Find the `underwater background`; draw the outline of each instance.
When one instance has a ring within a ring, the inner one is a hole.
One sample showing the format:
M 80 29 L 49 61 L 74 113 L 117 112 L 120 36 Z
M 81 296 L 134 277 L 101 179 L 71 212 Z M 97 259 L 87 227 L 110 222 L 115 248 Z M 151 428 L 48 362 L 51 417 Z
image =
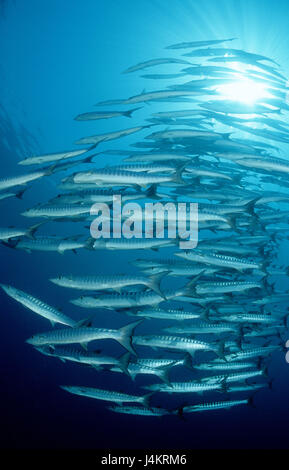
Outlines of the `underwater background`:
M 177 42 L 238 37 L 237 48 L 271 57 L 281 64 L 285 76 L 289 76 L 288 22 L 289 1 L 251 0 L 156 1 L 66 0 L 10 0 L 0 3 L 0 41 L 1 45 L 0 82 L 1 86 L 0 127 L 1 176 L 14 173 L 18 161 L 26 156 L 70 148 L 73 142 L 87 134 L 108 132 L 112 126 L 110 122 L 79 123 L 72 120 L 76 115 L 89 109 L 99 101 L 138 94 L 151 84 L 136 75 L 121 75 L 122 71 L 131 65 L 153 57 L 162 57 L 166 46 Z M 66 394 L 58 385 L 62 383 L 76 383 L 125 390 L 129 379 L 119 374 L 110 374 L 51 359 L 39 354 L 24 341 L 34 333 L 48 329 L 42 320 L 0 292 L 1 318 L 0 362 L 2 446 L 12 448 L 283 448 L 288 448 L 289 393 L 289 369 L 283 351 L 274 354 L 268 373 L 274 378 L 272 390 L 264 389 L 254 397 L 255 408 L 245 407 L 224 411 L 188 415 L 185 421 L 169 416 L 154 418 L 113 414 L 100 402 Z M 65 311 L 78 320 L 87 314 L 68 303 L 72 294 L 49 283 L 48 279 L 62 273 L 87 274 L 111 272 L 111 265 L 115 271 L 128 272 L 127 253 L 81 251 L 77 255 L 68 252 L 64 254 L 36 252 L 32 254 L 0 246 L 0 281 L 18 287 Z M 52 177 L 36 183 L 25 194 L 22 201 L 14 200 L 1 201 L 1 226 L 22 225 L 23 219 L 19 214 L 28 208 L 53 196 L 55 189 Z M 112 315 L 104 311 L 98 316 L 102 327 L 111 327 Z M 283 264 L 289 265 L 288 242 L 282 245 L 280 255 Z M 125 324 L 122 314 L 112 314 L 115 327 Z M 102 156 L 103 164 L 112 163 L 114 157 Z M 116 344 L 110 349 L 117 355 L 122 351 Z M 119 120 L 114 120 L 113 127 L 118 128 Z M 286 289 L 286 278 L 281 281 Z M 48 228 L 53 235 L 55 228 Z

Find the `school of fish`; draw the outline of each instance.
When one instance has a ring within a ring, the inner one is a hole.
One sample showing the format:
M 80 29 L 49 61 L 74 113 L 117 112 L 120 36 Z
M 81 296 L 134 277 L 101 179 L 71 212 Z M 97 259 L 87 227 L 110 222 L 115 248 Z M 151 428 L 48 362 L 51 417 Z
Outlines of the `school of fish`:
M 256 391 L 271 388 L 273 371 L 270 365 L 273 354 L 285 355 L 289 293 L 278 286 L 277 279 L 288 276 L 288 269 L 278 258 L 281 244 L 288 238 L 289 188 L 289 165 L 285 152 L 289 142 L 287 82 L 276 62 L 264 56 L 234 48 L 231 39 L 185 42 L 167 47 L 167 57 L 148 60 L 124 70 L 128 74 L 156 68 L 159 73 L 142 75 L 141 80 L 155 85 L 134 96 L 99 102 L 93 111 L 83 112 L 75 117 L 76 121 L 95 122 L 95 134 L 76 140 L 77 149 L 28 157 L 18 162 L 26 171 L 0 178 L 0 201 L 13 197 L 25 199 L 25 191 L 34 182 L 47 178 L 57 180 L 55 197 L 46 202 L 29 207 L 22 213 L 23 221 L 33 219 L 33 223 L 18 227 L 0 228 L 1 249 L 63 253 L 90 250 L 91 256 L 98 256 L 98 250 L 125 250 L 129 268 L 125 275 L 110 266 L 111 274 L 102 274 L 101 269 L 91 276 L 83 271 L 74 275 L 64 270 L 47 281 L 57 289 L 66 289 L 72 292 L 71 303 L 79 308 L 77 320 L 71 316 L 67 305 L 64 312 L 16 286 L 1 282 L 3 292 L 29 310 L 49 321 L 53 328 L 43 326 L 43 331 L 34 333 L 26 342 L 45 356 L 94 368 L 96 374 L 104 370 L 127 376 L 127 391 L 90 387 L 82 383 L 60 384 L 63 390 L 72 394 L 104 401 L 111 412 L 124 414 L 160 417 L 165 415 L 180 416 L 196 412 L 211 411 L 251 404 Z M 198 246 L 190 250 L 179 249 L 179 238 L 92 238 L 89 229 L 92 220 L 91 209 L 94 203 L 112 204 L 114 195 L 121 195 L 124 202 L 174 202 L 198 203 Z M 47 225 L 75 221 L 81 228 L 81 234 L 45 235 Z M 135 119 L 135 125 L 98 133 L 101 120 L 116 120 Z M 96 349 L 99 340 L 116 341 L 123 349 L 118 358 Z M 106 309 L 112 327 L 104 329 L 98 320 L 98 309 Z M 144 375 L 152 380 L 148 383 L 138 378 L 139 394 L 130 392 L 131 380 Z M 115 327 L 113 312 L 123 312 L 124 327 Z M 248 93 L 255 90 L 256 97 L 234 96 L 245 86 Z M 166 406 L 172 393 L 178 397 L 179 406 Z M 109 144 L 117 139 L 124 144 L 119 149 Z M 186 381 L 177 379 L 179 371 L 187 377 Z M 107 166 L 106 158 L 116 162 Z

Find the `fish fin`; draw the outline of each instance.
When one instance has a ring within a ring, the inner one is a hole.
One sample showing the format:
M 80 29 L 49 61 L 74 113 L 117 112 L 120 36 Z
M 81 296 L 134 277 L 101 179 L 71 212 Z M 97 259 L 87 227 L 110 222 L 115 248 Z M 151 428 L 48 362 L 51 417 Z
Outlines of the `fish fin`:
M 84 350 L 87 351 L 88 349 L 88 343 L 86 342 L 81 342 L 83 343 L 79 343 Z
M 55 326 L 55 322 L 51 320 L 50 319 L 51 326 L 54 327 Z
M 143 405 L 148 407 L 149 408 L 150 408 L 150 404 L 149 404 L 151 396 L 155 393 L 153 392 L 151 392 L 143 396 L 143 400 L 142 403 Z
M 45 174 L 45 176 L 48 176 L 54 173 L 55 169 L 57 168 L 57 164 L 55 164 L 46 169 Z
M 268 366 L 266 366 L 262 368 L 262 375 L 265 375 L 263 376 L 268 377 Z
M 200 317 L 205 320 L 209 320 L 209 315 L 211 308 L 208 306 L 207 306 L 203 308 L 203 312 L 201 313 Z
M 220 358 L 226 361 L 227 363 L 226 355 L 225 357 L 224 351 L 225 347 L 225 343 L 224 341 L 220 341 L 217 347 L 216 346 L 215 352 L 219 358 Z
M 16 198 L 21 199 L 22 199 L 23 195 L 27 188 L 25 188 L 19 191 L 15 194 Z
M 139 321 L 132 323 L 129 324 L 119 329 L 120 336 L 117 340 L 122 346 L 128 350 L 131 354 L 136 355 L 136 353 L 132 345 L 132 336 L 134 332 L 134 330 L 139 324 L 143 322 L 143 320 L 139 320 Z
M 87 319 L 83 319 L 80 321 L 75 323 L 73 327 L 74 328 L 87 327 L 91 327 L 92 323 L 92 319 L 90 318 L 85 318 Z
M 162 272 L 150 275 L 149 277 L 149 281 L 147 285 L 147 286 L 159 295 L 164 298 L 165 298 L 160 288 L 160 283 L 163 278 L 163 277 L 167 275 L 168 271 L 162 271 Z
M 182 178 L 182 173 L 185 167 L 187 166 L 188 162 L 184 162 L 186 163 L 183 163 L 177 167 L 173 177 L 171 181 L 177 184 L 186 185 L 187 183 Z
M 247 401 L 248 406 L 255 408 L 256 408 L 255 404 L 254 403 L 254 395 L 251 395 L 248 399 L 248 403 Z
M 188 353 L 186 353 L 183 360 L 183 365 L 187 368 L 191 370 L 195 369 L 194 368 L 192 362 L 192 356 Z
M 185 421 L 184 413 L 183 412 L 184 406 L 180 406 L 180 407 L 173 411 L 172 413 L 177 415 L 179 418 L 180 419 L 184 421 Z
M 197 295 L 195 288 L 195 284 L 196 285 L 198 280 L 202 277 L 206 270 L 207 269 L 203 269 L 199 274 L 195 276 L 186 284 L 185 289 L 189 291 L 189 292 L 195 294 L 193 295 Z
M 89 250 L 94 250 L 94 246 L 95 240 L 94 238 L 88 238 L 88 239 L 85 244 L 85 248 Z M 88 228 L 90 228 L 89 226 Z
M 29 238 L 33 239 L 35 234 L 39 227 L 43 225 L 47 221 L 43 222 L 43 221 L 30 227 L 27 232 L 26 236 Z
M 159 195 L 158 197 L 157 194 L 157 186 L 156 184 L 152 184 L 152 185 L 148 187 L 145 191 L 146 197 L 152 199 L 160 199 Z
M 131 375 L 128 370 L 128 367 L 130 359 L 130 352 L 127 352 L 125 353 L 119 357 L 118 362 L 119 360 L 119 366 L 124 373 L 128 375 Z
M 127 117 L 131 117 L 130 118 L 132 117 L 132 113 L 133 113 L 138 110 L 143 108 L 141 107 L 136 107 L 138 108 L 134 108 L 130 110 L 124 112 L 123 115 Z
M 161 380 L 169 386 L 171 387 L 172 386 L 169 378 L 169 372 L 171 368 L 171 365 L 170 365 L 159 369 L 157 375 Z

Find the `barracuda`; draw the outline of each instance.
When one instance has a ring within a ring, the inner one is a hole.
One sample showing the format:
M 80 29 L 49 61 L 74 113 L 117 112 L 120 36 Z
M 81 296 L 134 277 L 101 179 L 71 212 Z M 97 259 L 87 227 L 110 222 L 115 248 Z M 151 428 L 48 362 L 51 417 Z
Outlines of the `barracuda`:
M 194 405 L 189 406 L 185 406 L 178 411 L 180 413 L 189 413 L 196 412 L 209 411 L 213 411 L 221 409 L 229 409 L 236 406 L 244 405 L 248 405 L 250 401 L 249 399 L 245 399 L 241 400 L 227 401 L 217 402 L 205 403 Z
M 40 165 L 70 159 L 75 157 L 80 156 L 88 152 L 91 149 L 83 149 L 81 150 L 76 150 L 57 153 L 48 154 L 44 155 L 29 157 L 17 163 L 20 165 Z
M 41 224 L 38 224 L 28 228 L 12 228 L 14 227 L 6 228 L 0 228 L 0 240 L 8 240 L 14 238 L 22 237 L 24 236 L 29 238 L 33 238 L 34 235 L 36 231 L 37 231 Z
M 226 359 L 228 362 L 233 361 L 240 361 L 255 358 L 263 357 L 271 354 L 276 351 L 280 350 L 280 346 L 276 345 L 267 345 L 269 346 L 261 347 L 254 347 L 235 352 L 230 354 L 226 355 Z
M 23 250 L 29 253 L 33 251 L 56 252 L 62 254 L 67 251 L 72 251 L 76 252 L 77 249 L 83 248 L 87 248 L 88 242 L 84 241 L 78 240 L 79 236 L 71 237 L 64 239 L 56 237 L 44 237 L 40 236 L 33 239 L 21 239 L 10 245 L 14 248 Z
M 98 239 L 94 241 L 92 247 L 95 251 L 96 249 L 119 250 L 140 250 L 147 249 L 158 250 L 159 248 L 173 246 L 175 245 L 175 240 L 161 239 L 148 239 L 142 238 L 140 239 L 136 238 L 131 239 Z
M 140 403 L 144 405 L 144 406 L 148 406 L 151 393 L 146 395 L 142 396 L 131 395 L 119 392 L 101 389 L 89 387 L 79 386 L 61 386 L 62 389 L 76 395 L 87 397 L 99 400 L 109 401 L 119 403 L 121 404 L 131 402 Z
M 150 308 L 146 308 L 142 310 L 138 310 L 135 314 L 137 316 L 162 320 L 170 320 L 181 321 L 199 318 L 202 314 L 199 312 L 179 310 L 168 309 Z
M 183 290 L 174 290 L 168 291 L 164 290 L 161 295 L 154 292 L 129 292 L 105 294 L 100 294 L 96 296 L 83 296 L 77 299 L 71 300 L 71 303 L 78 306 L 86 308 L 105 308 L 111 310 L 145 306 L 150 305 L 157 305 L 166 300 L 170 300 L 182 295 Z
M 201 282 L 196 286 L 195 290 L 198 295 L 209 294 L 229 293 L 247 291 L 247 290 L 256 288 L 263 289 L 264 285 L 260 282 L 254 281 L 256 282 L 250 281 L 235 281 L 217 282 L 211 281 L 213 282 Z
M 169 415 L 170 413 L 168 410 L 160 408 L 152 407 L 147 408 L 143 407 L 125 406 L 119 407 L 121 406 L 111 406 L 107 408 L 111 411 L 118 413 L 133 415 L 146 416 L 160 416 Z
M 39 179 L 45 176 L 52 174 L 53 170 L 53 168 L 49 168 L 51 169 L 42 170 L 27 174 L 11 177 L 4 178 L 0 179 L 0 191 L 1 191 L 15 187 L 20 186 L 26 185 L 28 183 Z
M 91 204 L 84 205 L 80 204 L 67 204 L 65 205 L 42 205 L 28 210 L 22 213 L 25 217 L 37 217 L 56 218 L 77 217 L 89 215 L 91 210 Z
M 188 324 L 183 322 L 181 326 L 174 326 L 168 327 L 163 329 L 163 331 L 171 333 L 182 334 L 217 334 L 227 332 L 233 332 L 237 334 L 241 334 L 238 328 L 238 325 L 234 324 L 226 323 L 219 323 L 199 322 L 201 323 Z
M 224 371 L 237 370 L 248 369 L 256 367 L 256 364 L 253 362 L 238 362 L 226 363 L 222 360 L 217 359 L 208 363 L 203 363 L 196 365 L 193 366 L 194 369 L 205 371 L 218 370 Z M 226 357 L 227 361 L 228 359 L 228 354 Z
M 238 381 L 247 380 L 254 377 L 263 376 L 267 374 L 266 368 L 261 370 L 255 370 L 251 371 L 241 372 L 230 374 L 215 376 L 208 377 L 200 379 L 201 383 L 208 383 L 210 384 L 222 382 L 225 380 L 226 384 Z
M 188 260 L 215 266 L 219 266 L 223 268 L 234 269 L 238 271 L 242 271 L 248 269 L 257 269 L 262 271 L 262 265 L 258 263 L 244 259 L 222 255 L 214 253 L 209 254 L 207 253 L 203 253 L 200 251 L 195 250 L 188 252 L 175 253 L 175 255 Z
M 87 327 L 61 329 L 35 335 L 25 342 L 34 346 L 38 346 L 58 344 L 80 344 L 85 348 L 87 347 L 87 343 L 95 340 L 108 339 L 114 340 L 118 342 L 131 353 L 136 354 L 132 346 L 132 336 L 136 327 L 142 322 L 138 321 L 117 329 L 111 329 Z
M 49 320 L 52 324 L 59 323 L 69 326 L 75 326 L 76 322 L 55 308 L 28 294 L 21 290 L 15 288 L 11 286 L 0 284 L 0 286 L 7 295 L 15 300 L 21 304 L 28 309 L 41 316 Z
M 196 393 L 201 394 L 208 391 L 220 391 L 220 392 L 224 391 L 224 385 L 221 383 L 214 383 L 208 384 L 191 381 L 192 382 L 170 382 L 170 386 L 165 384 L 156 384 L 145 386 L 142 388 L 155 392 L 164 392 L 169 394 L 178 393 Z
M 119 370 L 127 374 L 128 374 L 128 368 L 130 357 L 129 351 L 118 358 L 108 356 L 104 356 L 96 352 L 88 352 L 83 349 L 79 349 L 67 346 L 65 347 L 60 347 L 44 346 L 42 347 L 35 347 L 38 351 L 45 355 L 58 358 L 63 362 L 69 361 L 92 366 L 93 367 L 98 370 L 106 366 L 113 366 L 118 367 Z
M 224 357 L 223 350 L 223 345 L 222 343 L 218 345 L 201 341 L 194 340 L 186 337 L 177 336 L 147 335 L 145 336 L 134 336 L 133 341 L 134 345 L 151 347 L 152 348 L 160 348 L 184 351 L 188 353 L 194 357 L 196 351 L 213 351 L 219 356 L 223 358 Z
M 104 183 L 123 185 L 134 185 L 138 187 L 145 187 L 149 185 L 156 184 L 174 183 L 177 184 L 185 184 L 179 173 L 171 174 L 147 174 L 146 172 L 138 173 L 131 171 L 118 170 L 114 171 L 109 169 L 95 170 L 96 171 L 78 173 L 74 175 L 73 180 L 75 184 L 83 184 L 92 183 L 96 185 L 100 185 Z
M 159 367 L 155 368 L 145 364 L 146 363 L 137 362 L 135 363 L 131 362 L 128 367 L 128 372 L 133 381 L 134 381 L 137 375 L 152 375 L 157 377 L 164 382 L 168 384 L 170 384 L 169 377 L 170 366 L 168 367 L 162 367 L 164 368 Z M 113 366 L 110 370 L 114 372 L 121 372 L 121 368 Z
M 149 277 L 134 275 L 124 275 L 90 276 L 85 277 L 75 276 L 60 276 L 56 278 L 50 279 L 50 281 L 57 285 L 68 288 L 84 290 L 105 290 L 110 289 L 118 291 L 119 293 L 122 288 L 136 285 L 142 285 L 154 291 L 158 294 L 162 296 L 162 293 L 160 289 L 160 285 L 161 279 L 166 275 L 166 271 L 159 274 L 153 275 Z

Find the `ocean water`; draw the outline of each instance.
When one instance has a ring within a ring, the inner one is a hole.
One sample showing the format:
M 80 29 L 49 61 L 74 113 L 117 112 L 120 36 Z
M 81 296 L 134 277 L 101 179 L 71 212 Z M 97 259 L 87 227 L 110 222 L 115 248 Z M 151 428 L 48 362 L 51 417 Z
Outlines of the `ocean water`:
M 43 0 L 16 0 L 0 3 L 1 64 L 0 68 L 1 94 L 0 117 L 1 177 L 20 172 L 17 162 L 27 156 L 73 148 L 72 143 L 84 136 L 142 124 L 149 105 L 131 120 L 124 118 L 96 122 L 78 122 L 73 119 L 76 115 L 94 109 L 93 105 L 100 101 L 132 96 L 154 87 L 138 74 L 122 75 L 121 71 L 134 64 L 151 58 L 166 57 L 165 46 L 179 42 L 238 37 L 235 47 L 273 58 L 282 66 L 282 73 L 289 77 L 288 32 L 289 1 L 249 0 L 157 1 Z M 289 372 L 284 350 L 274 353 L 269 368 L 269 376 L 274 379 L 272 390 L 264 389 L 254 396 L 255 407 L 238 407 L 230 410 L 188 415 L 184 421 L 172 416 L 157 418 L 113 414 L 107 410 L 104 402 L 69 395 L 59 388 L 59 384 L 84 385 L 141 393 L 140 385 L 151 383 L 147 377 L 138 377 L 134 383 L 121 374 L 100 372 L 71 363 L 65 363 L 39 354 L 24 341 L 35 333 L 48 330 L 49 324 L 0 292 L 1 318 L 1 402 L 2 446 L 12 448 L 283 448 L 288 446 L 288 406 Z M 0 246 L 0 281 L 25 290 L 77 319 L 86 318 L 91 312 L 70 305 L 69 300 L 79 295 L 49 283 L 50 278 L 65 273 L 82 274 L 119 273 L 134 272 L 129 262 L 133 256 L 125 252 L 88 251 L 68 252 L 64 254 L 39 252 L 28 253 Z M 35 182 L 22 199 L 1 200 L 1 227 L 30 225 L 20 214 L 25 210 L 56 195 L 58 175 Z M 97 325 L 106 328 L 121 327 L 130 321 L 123 314 L 102 310 L 97 315 Z M 171 407 L 190 403 L 189 398 L 177 399 L 159 395 L 154 404 Z M 145 135 L 127 137 L 125 142 L 114 141 L 109 148 L 125 148 Z M 279 261 L 288 266 L 288 241 L 280 245 Z M 102 343 L 100 348 L 117 356 L 124 351 L 120 346 L 112 343 L 109 347 Z M 52 223 L 41 229 L 41 234 L 61 233 L 61 229 Z M 78 231 L 73 223 L 61 227 L 67 236 Z M 101 155 L 103 167 L 116 161 L 113 156 Z M 276 279 L 279 286 L 287 290 L 287 277 Z M 176 380 L 187 380 L 187 371 L 178 371 Z M 145 334 L 151 331 L 151 322 L 146 322 L 140 331 Z M 141 251 L 138 257 L 151 257 L 151 253 Z M 177 71 L 173 65 L 165 69 L 171 74 Z M 205 395 L 194 401 L 211 401 Z M 159 73 L 155 68 L 143 73 Z M 162 104 L 162 110 L 170 109 L 168 104 Z

